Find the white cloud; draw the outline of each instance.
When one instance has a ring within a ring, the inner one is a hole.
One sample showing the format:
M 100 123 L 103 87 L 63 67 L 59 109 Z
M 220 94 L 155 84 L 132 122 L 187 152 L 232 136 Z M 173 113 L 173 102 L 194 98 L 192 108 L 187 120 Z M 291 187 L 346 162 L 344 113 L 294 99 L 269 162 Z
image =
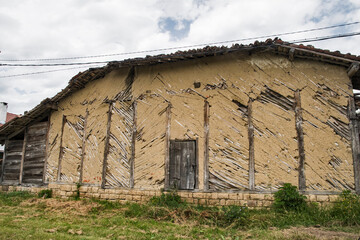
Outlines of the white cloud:
M 54 58 L 60 57 L 81 56 L 137 51 L 246 38 L 332 25 L 347 22 L 357 21 L 360 14 L 360 3 L 356 0 L 331 1 L 327 0 L 276 0 L 272 1 L 262 0 L 179 0 L 135 0 L 131 1 L 119 0 L 29 0 L 25 1 L 15 0 L 0 0 L 0 64 L 2 59 Z M 10 78 L 1 78 L 8 75 L 51 70 L 68 67 L 51 68 L 19 67 L 0 67 L 0 100 L 9 103 L 9 111 L 19 113 L 29 110 L 46 97 L 51 97 L 63 88 L 74 75 L 87 68 Z M 321 42 L 309 43 L 322 48 L 360 55 L 358 44 L 359 37 L 352 37 Z M 281 37 L 288 40 L 340 33 L 338 29 Z M 104 58 L 71 60 L 74 61 L 91 61 L 120 60 L 124 58 L 143 56 L 140 53 L 135 55 L 119 56 Z M 360 23 L 346 28 L 341 32 L 353 32 L 360 31 Z M 164 19 L 173 19 L 175 23 L 164 29 L 160 23 Z

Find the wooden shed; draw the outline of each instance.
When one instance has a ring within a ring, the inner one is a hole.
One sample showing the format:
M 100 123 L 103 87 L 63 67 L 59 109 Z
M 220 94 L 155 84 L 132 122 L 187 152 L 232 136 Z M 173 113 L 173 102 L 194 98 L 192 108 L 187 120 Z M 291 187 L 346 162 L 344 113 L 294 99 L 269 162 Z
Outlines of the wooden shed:
M 359 131 L 353 88 L 359 88 L 359 65 L 360 57 L 317 49 L 311 46 L 296 45 L 276 40 L 268 40 L 248 45 L 234 45 L 230 47 L 212 47 L 108 63 L 105 67 L 90 69 L 73 77 L 66 88 L 50 99 L 46 99 L 26 114 L 0 127 L 0 142 L 5 143 L 5 156 L 1 172 L 1 185 L 79 184 L 107 188 L 142 189 L 175 189 L 196 192 L 235 192 L 239 191 L 272 192 L 288 182 L 307 192 L 340 192 L 346 188 L 360 193 Z

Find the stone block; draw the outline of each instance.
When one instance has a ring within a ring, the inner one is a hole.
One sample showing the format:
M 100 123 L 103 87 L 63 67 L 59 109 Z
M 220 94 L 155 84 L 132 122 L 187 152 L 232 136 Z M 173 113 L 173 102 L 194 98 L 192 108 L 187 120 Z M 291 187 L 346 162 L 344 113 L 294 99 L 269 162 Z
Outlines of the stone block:
M 229 193 L 229 199 L 232 200 L 237 200 L 238 198 L 237 194 L 238 195 L 237 193 Z
M 246 205 L 251 208 L 257 207 L 258 206 L 258 202 L 255 200 L 247 200 L 247 204 Z
M 332 202 L 337 202 L 339 200 L 339 196 L 337 195 L 329 195 L 329 201 Z
M 237 200 L 243 200 L 244 198 L 244 193 L 237 193 Z
M 60 188 L 61 191 L 72 191 L 72 185 L 66 185 L 68 184 L 64 185 L 61 185 Z
M 220 201 L 216 199 L 209 199 L 208 202 L 208 204 L 212 206 L 216 206 L 220 204 L 219 203 Z
M 251 200 L 264 200 L 265 196 L 264 194 L 251 194 L 250 197 Z
M 83 193 L 90 192 L 91 192 L 91 187 L 85 186 L 80 186 L 79 191 Z
M 207 205 L 207 200 L 205 199 L 199 199 L 198 202 L 199 205 Z
M 218 194 L 218 199 L 228 199 L 229 198 L 229 194 L 227 193 L 218 193 L 217 196 Z
M 316 202 L 316 195 L 314 195 L 310 194 L 312 195 L 307 195 L 307 200 L 311 202 Z
M 265 200 L 269 200 L 273 201 L 274 199 L 274 195 L 272 194 L 266 194 L 264 195 L 265 199 L 264 197 Z
M 226 200 L 226 204 L 227 206 L 232 205 L 236 205 L 236 201 L 234 200 Z
M 56 183 L 49 183 L 48 186 L 49 189 L 56 189 L 60 188 L 60 185 Z
M 329 196 L 327 195 L 317 195 L 316 198 L 317 201 L 320 202 L 325 202 L 329 201 Z

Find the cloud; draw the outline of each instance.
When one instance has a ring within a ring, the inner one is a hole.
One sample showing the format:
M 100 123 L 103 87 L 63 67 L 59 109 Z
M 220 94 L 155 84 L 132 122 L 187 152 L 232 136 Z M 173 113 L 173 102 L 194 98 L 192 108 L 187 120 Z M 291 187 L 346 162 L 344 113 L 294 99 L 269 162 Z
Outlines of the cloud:
M 360 2 L 356 0 L 302 0 L 278 0 L 274 1 L 260 0 L 245 1 L 229 0 L 181 0 L 134 0 L 130 1 L 120 0 L 61 0 L 29 0 L 25 1 L 15 0 L 0 0 L 0 27 L 1 31 L 0 46 L 0 63 L 5 59 L 51 58 L 105 54 L 147 50 L 239 39 L 327 26 L 347 22 L 357 21 L 360 14 Z M 67 67 L 52 68 L 46 67 L 0 67 L 0 100 L 9 103 L 9 111 L 20 113 L 35 106 L 44 98 L 51 97 L 61 90 L 73 76 L 86 68 L 10 78 L 1 78 L 2 76 L 32 72 L 54 70 Z M 358 37 L 311 43 L 317 47 L 360 55 L 358 44 Z M 360 31 L 360 23 L 346 28 L 321 31 L 281 37 L 285 40 L 289 40 L 342 33 Z M 153 53 L 122 55 L 112 57 L 87 59 L 73 59 L 72 62 L 119 60 L 126 58 L 140 57 L 146 54 L 158 54 L 164 52 L 153 52 Z M 42 61 L 34 61 L 33 63 L 42 63 Z

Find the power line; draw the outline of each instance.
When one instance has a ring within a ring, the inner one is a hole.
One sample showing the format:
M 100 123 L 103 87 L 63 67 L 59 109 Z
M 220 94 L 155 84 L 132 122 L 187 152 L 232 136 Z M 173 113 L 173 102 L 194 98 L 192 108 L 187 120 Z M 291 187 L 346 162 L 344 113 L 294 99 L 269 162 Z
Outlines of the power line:
M 41 71 L 35 72 L 26 73 L 10 75 L 0 76 L 0 78 L 7 78 L 23 76 L 34 75 L 46 73 L 56 72 L 60 71 L 64 71 L 78 69 L 87 68 L 90 66 L 86 65 L 88 66 L 77 67 L 69 68 L 57 69 L 45 71 Z M 95 67 L 99 66 L 97 65 L 95 66 L 93 67 Z
M 59 66 L 80 65 L 102 64 L 106 64 L 112 61 L 104 61 L 102 62 L 81 62 L 75 63 L 77 62 L 71 63 L 64 63 L 44 64 L 0 64 L 0 66 L 13 67 L 44 67 Z M 294 40 L 288 42 L 290 43 L 298 43 L 311 42 L 322 41 L 332 39 L 350 37 L 360 35 L 360 32 L 354 32 L 350 33 L 347 33 L 343 34 L 333 35 L 318 37 L 306 39 Z M 179 56 L 186 55 L 186 53 L 182 54 L 176 55 Z
M 243 38 L 240 39 L 223 41 L 208 43 L 197 44 L 177 47 L 173 47 L 157 49 L 149 50 L 137 51 L 120 53 L 108 54 L 95 55 L 85 56 L 70 57 L 56 58 L 22 59 L 4 59 L 0 61 L 17 62 L 24 61 L 48 61 L 69 60 L 80 59 L 93 58 L 97 58 L 114 56 L 127 55 L 146 53 L 154 52 L 171 50 L 178 49 L 191 48 L 210 45 L 215 45 L 229 43 L 245 41 L 252 40 L 256 40 L 265 38 L 269 38 L 289 35 L 323 30 L 354 25 L 358 24 L 360 23 L 358 20 L 357 22 L 345 23 L 329 26 L 304 30 L 295 31 L 276 34 L 267 35 L 255 37 Z

